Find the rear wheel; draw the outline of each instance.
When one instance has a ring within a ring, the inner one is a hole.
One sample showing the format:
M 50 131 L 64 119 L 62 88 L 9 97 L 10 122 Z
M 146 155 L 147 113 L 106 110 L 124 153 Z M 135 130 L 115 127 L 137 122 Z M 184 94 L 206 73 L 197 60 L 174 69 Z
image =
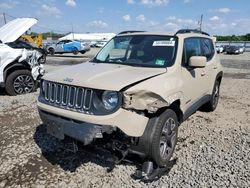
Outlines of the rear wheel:
M 202 106 L 202 110 L 207 111 L 205 112 L 210 112 L 215 110 L 218 104 L 220 91 L 220 83 L 217 79 L 216 81 L 213 89 L 213 92 L 211 98 L 207 103 Z
M 77 55 L 79 51 L 78 52 L 77 48 L 74 48 L 72 52 L 74 55 Z
M 36 89 L 36 85 L 34 80 L 29 70 L 18 70 L 13 72 L 7 77 L 6 81 L 6 85 L 5 89 L 8 94 L 13 96 L 32 92 Z

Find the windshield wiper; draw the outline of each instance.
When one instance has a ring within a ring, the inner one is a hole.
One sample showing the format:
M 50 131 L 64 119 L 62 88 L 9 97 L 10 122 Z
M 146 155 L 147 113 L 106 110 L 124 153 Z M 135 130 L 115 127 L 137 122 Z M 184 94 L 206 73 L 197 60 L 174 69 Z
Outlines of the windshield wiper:
M 105 61 L 102 61 L 98 59 L 94 58 L 90 61 L 96 63 L 105 63 Z

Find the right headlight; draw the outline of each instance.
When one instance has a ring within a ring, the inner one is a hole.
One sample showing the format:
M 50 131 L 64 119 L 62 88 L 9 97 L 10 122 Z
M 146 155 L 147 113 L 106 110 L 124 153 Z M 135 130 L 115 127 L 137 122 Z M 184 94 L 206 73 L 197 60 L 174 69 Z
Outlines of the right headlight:
M 114 91 L 104 91 L 102 95 L 102 102 L 103 104 L 105 109 L 108 110 L 114 110 L 116 107 L 117 109 L 117 107 L 119 103 L 119 96 L 118 92 Z

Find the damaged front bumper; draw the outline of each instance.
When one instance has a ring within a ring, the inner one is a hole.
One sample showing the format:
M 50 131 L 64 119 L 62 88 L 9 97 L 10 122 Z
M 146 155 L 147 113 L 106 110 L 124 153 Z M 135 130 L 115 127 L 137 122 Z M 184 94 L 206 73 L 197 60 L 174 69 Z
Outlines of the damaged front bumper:
M 122 131 L 127 135 L 133 137 L 138 137 L 142 136 L 147 125 L 149 119 L 144 116 L 121 108 L 114 113 L 109 115 L 97 116 L 92 115 L 84 114 L 77 112 L 67 110 L 47 105 L 38 101 L 38 107 L 42 121 L 46 124 L 52 124 L 50 123 L 59 125 L 60 128 L 63 123 L 64 130 L 63 134 L 68 134 L 73 131 L 70 129 L 79 129 L 79 134 L 84 136 L 83 132 L 87 129 L 83 126 L 88 126 L 90 125 L 95 127 L 98 126 L 103 130 L 103 126 L 109 126 L 114 129 L 118 128 Z M 74 135 L 68 135 L 77 139 L 78 136 L 74 130 Z M 64 138 L 62 135 L 57 137 L 62 139 Z M 78 126 L 69 126 L 72 125 L 77 125 Z

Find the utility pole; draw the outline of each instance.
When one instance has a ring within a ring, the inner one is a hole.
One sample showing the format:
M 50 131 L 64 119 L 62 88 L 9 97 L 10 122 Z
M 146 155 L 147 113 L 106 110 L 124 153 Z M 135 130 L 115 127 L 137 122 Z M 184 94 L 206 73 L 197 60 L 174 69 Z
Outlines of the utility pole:
M 4 14 L 3 12 L 4 23 L 6 24 L 7 23 L 6 18 L 5 12 Z
M 199 30 L 202 31 L 203 18 L 203 15 L 202 13 L 200 20 L 199 22 L 198 20 Z
M 72 35 L 74 41 L 74 32 L 73 23 L 71 23 L 72 29 Z

